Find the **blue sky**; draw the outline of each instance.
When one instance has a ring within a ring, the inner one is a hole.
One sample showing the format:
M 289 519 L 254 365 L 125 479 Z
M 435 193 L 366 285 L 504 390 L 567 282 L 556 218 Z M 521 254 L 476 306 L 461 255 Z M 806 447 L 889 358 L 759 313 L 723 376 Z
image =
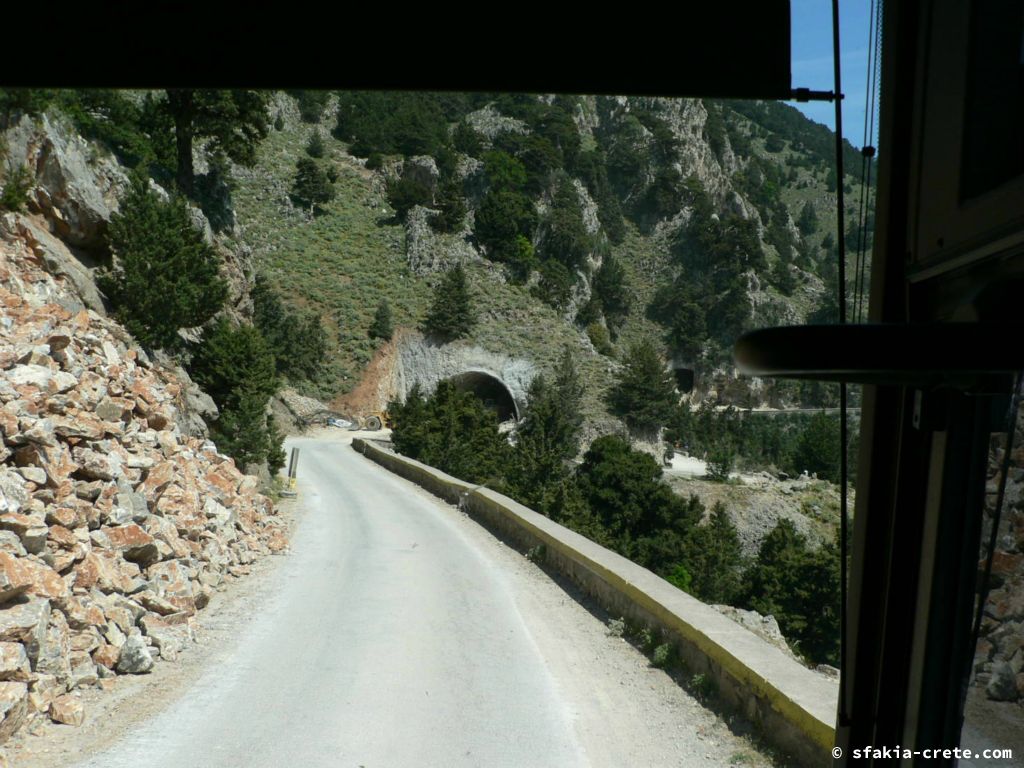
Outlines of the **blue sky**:
M 843 136 L 858 148 L 863 142 L 867 72 L 869 48 L 870 0 L 840 0 L 840 38 L 842 89 L 846 96 L 843 106 Z M 834 85 L 831 7 L 831 0 L 791 0 L 792 50 L 792 84 L 794 88 L 807 87 L 816 90 L 832 90 Z M 788 102 L 813 120 L 834 128 L 834 105 L 828 102 L 806 103 Z

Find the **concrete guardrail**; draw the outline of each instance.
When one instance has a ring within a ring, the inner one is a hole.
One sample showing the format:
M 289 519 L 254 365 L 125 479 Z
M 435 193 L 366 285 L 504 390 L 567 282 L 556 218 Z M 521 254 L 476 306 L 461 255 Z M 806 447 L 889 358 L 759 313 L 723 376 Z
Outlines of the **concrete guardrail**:
M 648 570 L 501 494 L 463 481 L 369 441 L 356 438 L 352 448 L 377 463 L 463 509 L 504 540 L 526 549 L 544 545 L 544 562 L 571 578 L 610 612 L 664 633 L 690 671 L 703 674 L 716 681 L 719 698 L 760 728 L 765 739 L 805 766 L 829 765 L 835 740 L 834 727 L 838 696 L 838 682 L 815 673 L 753 633 Z

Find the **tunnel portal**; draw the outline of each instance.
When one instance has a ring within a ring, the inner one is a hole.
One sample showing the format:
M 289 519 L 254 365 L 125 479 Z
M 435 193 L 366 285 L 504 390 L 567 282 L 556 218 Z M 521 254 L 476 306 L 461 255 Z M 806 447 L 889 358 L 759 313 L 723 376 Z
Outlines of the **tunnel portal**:
M 483 371 L 467 371 L 451 377 L 450 380 L 458 390 L 472 393 L 483 402 L 485 406 L 495 411 L 500 422 L 519 419 L 519 408 L 511 392 L 501 380 L 493 375 Z

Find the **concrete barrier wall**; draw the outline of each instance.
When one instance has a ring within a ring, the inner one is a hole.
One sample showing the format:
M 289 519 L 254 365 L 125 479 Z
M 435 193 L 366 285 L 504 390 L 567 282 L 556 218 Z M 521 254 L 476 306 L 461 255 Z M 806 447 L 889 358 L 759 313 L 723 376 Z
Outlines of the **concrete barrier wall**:
M 716 681 L 720 698 L 761 728 L 764 738 L 805 766 L 830 765 L 839 684 L 811 671 L 759 637 L 648 570 L 496 492 L 461 481 L 427 465 L 399 455 L 378 444 L 356 438 L 353 448 L 391 471 L 460 506 L 499 537 L 526 550 L 543 544 L 545 563 L 570 577 L 585 591 L 594 597 L 611 613 L 665 633 L 691 672 L 703 674 Z

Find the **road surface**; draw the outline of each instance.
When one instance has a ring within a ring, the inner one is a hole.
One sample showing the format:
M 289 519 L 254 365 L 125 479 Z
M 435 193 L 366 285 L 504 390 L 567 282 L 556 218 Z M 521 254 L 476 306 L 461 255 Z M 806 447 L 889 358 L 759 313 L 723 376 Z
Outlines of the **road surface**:
M 358 766 L 503 766 L 728 765 L 742 752 L 753 766 L 768 763 L 622 640 L 608 636 L 602 624 L 524 558 L 498 542 L 454 509 L 362 457 L 337 439 L 297 439 L 290 442 L 301 447 L 298 488 L 303 510 L 293 538 L 292 552 L 274 576 L 278 583 L 254 610 L 258 617 L 243 628 L 227 661 L 210 669 L 168 709 L 134 727 L 114 746 L 77 764 L 83 768 L 275 767 Z

